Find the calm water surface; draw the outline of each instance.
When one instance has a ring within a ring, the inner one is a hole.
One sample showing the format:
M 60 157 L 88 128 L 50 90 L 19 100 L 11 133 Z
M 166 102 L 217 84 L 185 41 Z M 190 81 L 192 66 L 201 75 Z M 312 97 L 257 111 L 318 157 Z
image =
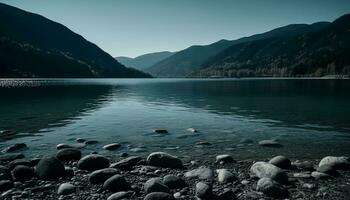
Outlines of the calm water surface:
M 117 142 L 122 144 L 122 148 L 114 153 L 127 152 L 131 154 L 147 154 L 153 151 L 165 151 L 179 156 L 208 157 L 208 152 L 212 157 L 217 153 L 230 153 L 236 157 L 249 158 L 269 157 L 279 154 L 283 154 L 293 158 L 318 158 L 328 155 L 350 155 L 350 81 L 346 80 L 241 79 L 74 79 L 32 80 L 0 80 L 0 130 L 10 130 L 11 134 L 1 134 L 0 139 L 0 148 L 18 142 L 25 142 L 29 147 L 21 152 L 33 156 L 56 152 L 55 146 L 60 143 L 76 144 L 75 139 L 80 138 L 98 140 L 99 144 L 86 146 L 81 149 L 86 153 L 97 151 L 103 154 L 107 154 L 101 147 L 106 144 Z M 257 142 L 266 139 L 276 139 L 282 144 L 283 148 L 274 148 L 258 147 Z M 167 129 L 169 134 L 153 134 L 152 129 Z M 201 141 L 211 142 L 212 146 L 198 146 L 194 144 Z M 200 131 L 195 134 L 185 129 L 195 128 Z M 253 143 L 242 143 L 243 139 L 252 139 Z

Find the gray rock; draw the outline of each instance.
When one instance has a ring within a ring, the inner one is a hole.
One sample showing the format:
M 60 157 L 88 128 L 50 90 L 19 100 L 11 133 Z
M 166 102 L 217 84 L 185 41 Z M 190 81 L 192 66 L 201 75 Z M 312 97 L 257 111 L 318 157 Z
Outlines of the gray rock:
M 73 148 L 65 148 L 60 150 L 59 150 L 56 155 L 56 157 L 61 161 L 65 161 L 63 162 L 74 160 L 78 160 L 80 159 L 82 154 L 80 150 Z
M 105 157 L 101 155 L 95 154 L 90 154 L 92 155 L 88 155 L 82 158 L 78 161 L 78 168 L 84 170 L 93 171 L 105 168 L 108 168 L 110 164 L 108 159 Z
M 214 174 L 213 170 L 210 169 L 202 166 L 196 169 L 189 171 L 184 174 L 185 177 L 188 178 L 192 179 L 193 178 L 197 178 L 203 180 L 210 180 L 214 178 Z
M 175 198 L 171 195 L 167 193 L 161 192 L 154 192 L 152 193 L 151 193 L 147 195 L 146 196 L 144 199 L 145 200 L 175 200 Z
M 89 175 L 89 182 L 93 184 L 101 184 L 105 182 L 106 180 L 115 175 L 119 173 L 120 172 L 116 169 L 112 168 L 107 168 L 103 169 L 97 170 L 93 172 Z
M 218 182 L 223 183 L 227 183 L 232 182 L 238 180 L 238 178 L 236 176 L 226 169 L 219 169 L 217 170 L 218 174 Z
M 82 138 L 78 138 L 77 137 L 76 142 L 80 143 L 84 143 L 86 140 Z
M 111 144 L 110 144 L 103 146 L 103 149 L 108 150 L 115 150 L 121 147 L 122 146 L 118 143 L 113 143 Z
M 216 156 L 216 163 L 233 163 L 234 161 L 233 157 L 227 154 L 223 154 L 225 155 L 220 155 Z
M 269 147 L 282 147 L 282 145 L 276 141 L 274 140 L 263 140 L 258 143 L 260 146 Z
M 0 180 L 11 180 L 11 174 L 10 169 L 4 166 L 0 165 Z
M 152 131 L 155 133 L 164 133 L 162 134 L 167 133 L 168 133 L 168 131 L 164 129 L 156 129 Z
M 132 195 L 133 197 L 134 192 L 130 191 L 121 191 L 123 192 L 118 192 L 113 194 L 109 196 L 107 200 L 122 200 L 131 199 Z
M 178 158 L 166 153 L 162 152 L 153 152 L 155 153 L 151 153 L 147 158 L 147 163 L 150 165 L 159 167 L 172 168 L 183 168 L 183 164 L 181 160 Z
M 14 187 L 14 185 L 12 181 L 8 180 L 0 180 L 0 192 L 3 192 L 8 190 Z
M 257 186 L 257 191 L 263 192 L 265 194 L 272 197 L 279 198 L 284 198 L 288 196 L 289 194 L 287 189 L 286 189 L 280 184 L 270 178 L 262 178 L 258 181 Z
M 282 170 L 274 165 L 264 162 L 256 162 L 251 166 L 250 171 L 251 175 L 260 178 L 270 178 L 282 184 L 287 184 L 288 182 L 288 177 L 286 173 Z
M 30 167 L 23 165 L 17 165 L 12 171 L 11 173 L 14 179 L 20 181 L 24 181 L 29 180 L 34 177 L 34 169 L 31 167 Z
M 163 183 L 171 189 L 181 189 L 188 186 L 188 185 L 184 180 L 177 176 L 173 175 L 166 175 L 163 179 Z
M 331 178 L 331 176 L 327 174 L 320 172 L 315 171 L 311 173 L 311 176 L 316 179 L 327 179 Z
M 24 158 L 21 159 L 17 159 L 12 161 L 8 164 L 10 170 L 14 169 L 17 165 L 23 165 L 31 167 L 34 165 L 31 163 L 32 162 Z
M 0 162 L 7 162 L 12 161 L 18 159 L 24 158 L 25 156 L 23 154 L 19 153 L 5 153 L 7 154 L 0 155 Z
M 338 176 L 340 175 L 339 172 L 338 173 L 334 166 L 328 165 L 322 165 L 316 170 L 319 172 L 327 174 L 333 176 Z
M 300 169 L 308 171 L 313 171 L 315 170 L 313 165 L 312 162 L 308 161 L 297 161 L 293 163 L 293 165 Z
M 27 147 L 27 145 L 23 143 L 17 143 L 12 145 L 11 145 L 2 150 L 3 153 L 8 153 L 23 149 Z
M 156 192 L 162 192 L 169 193 L 170 191 L 168 187 L 162 183 L 160 179 L 158 178 L 152 178 L 147 181 L 146 182 L 144 185 L 144 189 L 147 194 L 149 193 Z
M 87 145 L 97 144 L 99 142 L 95 140 L 88 140 L 83 143 Z
M 58 192 L 56 192 L 60 195 L 68 195 L 76 192 L 76 187 L 73 185 L 69 183 L 64 183 L 60 185 L 58 189 Z
M 282 169 L 289 169 L 291 166 L 291 161 L 287 158 L 284 156 L 277 156 L 273 158 L 269 161 L 269 163 L 274 165 Z
M 133 168 L 138 162 L 142 160 L 142 158 L 138 156 L 131 156 L 129 157 L 124 159 L 120 161 L 119 161 L 116 163 L 111 164 L 110 168 L 116 168 L 122 170 L 129 170 Z
M 341 157 L 340 157 L 329 156 L 325 157 L 320 161 L 319 166 L 320 168 L 323 165 L 327 165 L 331 166 L 336 170 L 350 170 L 350 158 L 348 157 L 343 156 Z
M 67 144 L 58 144 L 56 147 L 57 150 L 59 150 L 67 148 L 74 148 L 74 147 Z
M 56 180 L 59 178 L 64 176 L 65 174 L 65 170 L 64 166 L 56 157 L 52 156 L 44 156 L 35 167 L 35 172 L 38 176 L 40 179 L 49 180 Z
M 119 175 L 114 175 L 105 181 L 103 185 L 103 188 L 108 190 L 112 192 L 126 191 L 130 190 L 131 186 L 130 185 L 125 179 L 123 176 Z
M 309 173 L 302 172 L 300 173 L 295 173 L 294 172 L 293 177 L 298 178 L 307 178 L 305 179 L 311 178 L 311 174 L 308 172 Z
M 204 182 L 198 182 L 196 185 L 196 189 L 195 193 L 198 198 L 205 199 L 211 199 L 212 197 L 212 187 L 206 183 Z

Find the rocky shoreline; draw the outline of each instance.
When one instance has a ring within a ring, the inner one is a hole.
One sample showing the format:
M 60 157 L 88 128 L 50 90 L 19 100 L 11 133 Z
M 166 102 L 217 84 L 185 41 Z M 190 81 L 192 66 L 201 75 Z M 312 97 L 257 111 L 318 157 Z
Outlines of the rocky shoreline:
M 105 199 L 109 200 L 128 199 L 162 200 L 183 199 L 223 200 L 244 199 L 350 199 L 350 159 L 346 157 L 338 157 L 328 156 L 319 160 L 290 160 L 283 156 L 278 156 L 264 160 L 236 160 L 235 157 L 227 154 L 217 155 L 215 160 L 195 160 L 179 158 L 164 152 L 154 152 L 145 157 L 124 153 L 115 155 L 112 151 L 119 148 L 120 144 L 114 143 L 103 147 L 111 152 L 109 156 L 98 155 L 96 151 L 88 155 L 82 155 L 81 151 L 68 145 L 57 145 L 58 150 L 55 155 L 49 155 L 38 158 L 25 158 L 22 153 L 12 153 L 26 145 L 22 144 L 15 144 L 4 149 L 0 155 L 0 199 L 81 199 L 94 200 Z

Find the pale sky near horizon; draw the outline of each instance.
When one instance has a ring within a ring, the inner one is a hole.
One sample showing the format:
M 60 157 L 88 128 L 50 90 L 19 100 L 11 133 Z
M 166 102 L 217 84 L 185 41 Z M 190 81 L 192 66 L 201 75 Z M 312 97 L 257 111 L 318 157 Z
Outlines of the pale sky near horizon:
M 350 13 L 350 0 L 259 0 L 61 0 L 57 1 L 51 0 L 0 0 L 1 2 L 32 12 L 39 14 L 64 25 L 94 43 L 113 56 L 128 56 L 133 57 L 147 53 L 162 51 L 178 51 L 193 45 L 200 45 L 209 44 L 222 39 L 230 40 L 263 32 L 285 25 L 297 23 L 312 23 L 320 21 L 332 21 L 344 14 Z

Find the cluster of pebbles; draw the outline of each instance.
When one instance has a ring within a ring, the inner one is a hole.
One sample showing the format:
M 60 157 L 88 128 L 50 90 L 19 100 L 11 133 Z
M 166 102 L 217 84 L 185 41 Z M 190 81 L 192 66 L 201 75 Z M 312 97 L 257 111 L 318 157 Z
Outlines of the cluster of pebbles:
M 0 199 L 86 199 L 94 200 L 105 199 L 109 200 L 134 199 L 157 200 L 192 199 L 215 200 L 258 199 L 350 199 L 349 191 L 350 187 L 350 159 L 346 157 L 327 156 L 320 160 L 297 160 L 293 162 L 284 156 L 277 156 L 265 161 L 242 160 L 238 161 L 228 154 L 218 155 L 215 160 L 190 160 L 186 161 L 164 152 L 155 152 L 150 154 L 145 158 L 135 155 L 129 155 L 125 153 L 117 155 L 113 155 L 112 151 L 118 149 L 121 145 L 117 143 L 105 145 L 104 149 L 111 151 L 111 156 L 100 155 L 96 152 L 83 156 L 81 151 L 68 145 L 57 145 L 58 150 L 55 155 L 49 155 L 38 158 L 25 158 L 23 154 L 12 152 L 27 146 L 23 144 L 15 144 L 4 149 L 0 155 Z

